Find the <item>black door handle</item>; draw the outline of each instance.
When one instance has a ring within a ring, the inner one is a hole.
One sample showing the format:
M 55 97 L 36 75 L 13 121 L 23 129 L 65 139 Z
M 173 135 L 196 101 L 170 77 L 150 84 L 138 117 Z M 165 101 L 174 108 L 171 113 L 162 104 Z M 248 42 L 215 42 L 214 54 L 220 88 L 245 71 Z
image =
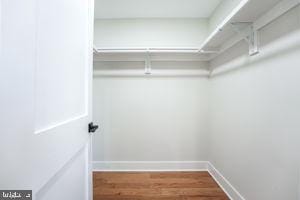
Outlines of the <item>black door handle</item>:
M 92 121 L 91 123 L 88 124 L 88 129 L 89 133 L 93 133 L 100 127 L 98 125 L 94 125 Z

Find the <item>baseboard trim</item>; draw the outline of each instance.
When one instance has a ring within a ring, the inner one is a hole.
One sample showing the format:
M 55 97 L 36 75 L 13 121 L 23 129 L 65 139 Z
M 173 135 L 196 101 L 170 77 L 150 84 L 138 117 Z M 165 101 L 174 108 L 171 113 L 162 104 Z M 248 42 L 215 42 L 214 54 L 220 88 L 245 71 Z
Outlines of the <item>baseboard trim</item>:
M 93 171 L 207 171 L 208 165 L 207 167 L 208 163 L 207 161 L 183 161 L 185 162 L 179 161 L 94 161 L 93 164 Z
M 246 200 L 235 188 L 212 164 L 208 161 L 93 161 L 93 171 L 98 172 L 157 172 L 161 172 L 184 171 L 206 171 L 210 173 L 210 174 L 231 200 Z
M 245 199 L 238 191 L 223 175 L 209 162 L 208 163 L 208 168 L 207 170 L 214 179 L 227 195 L 231 200 L 245 200 Z

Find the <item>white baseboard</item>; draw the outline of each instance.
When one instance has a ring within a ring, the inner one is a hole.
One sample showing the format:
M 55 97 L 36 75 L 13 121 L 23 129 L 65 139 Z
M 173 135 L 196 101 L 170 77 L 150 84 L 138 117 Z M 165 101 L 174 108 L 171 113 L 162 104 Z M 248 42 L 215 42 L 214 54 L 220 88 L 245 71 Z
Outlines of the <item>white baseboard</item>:
M 210 174 L 214 179 L 227 195 L 231 200 L 245 200 L 245 199 L 225 177 L 209 162 L 208 163 L 208 171 Z
M 207 167 L 208 163 L 207 161 L 94 161 L 93 164 L 93 170 L 96 171 L 207 171 L 208 165 Z
M 157 171 L 161 172 L 178 171 L 206 171 L 210 173 L 210 174 L 231 200 L 246 200 L 233 186 L 212 164 L 208 161 L 93 161 L 93 171 L 112 172 L 153 172 Z

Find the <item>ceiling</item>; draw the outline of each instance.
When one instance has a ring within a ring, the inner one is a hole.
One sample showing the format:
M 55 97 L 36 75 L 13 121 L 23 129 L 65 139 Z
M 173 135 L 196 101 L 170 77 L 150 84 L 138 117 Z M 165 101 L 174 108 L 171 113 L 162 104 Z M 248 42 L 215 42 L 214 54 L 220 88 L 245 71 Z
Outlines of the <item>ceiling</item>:
M 219 4 L 221 0 L 95 0 L 95 18 L 109 19 L 130 18 L 206 18 L 210 17 L 213 12 Z

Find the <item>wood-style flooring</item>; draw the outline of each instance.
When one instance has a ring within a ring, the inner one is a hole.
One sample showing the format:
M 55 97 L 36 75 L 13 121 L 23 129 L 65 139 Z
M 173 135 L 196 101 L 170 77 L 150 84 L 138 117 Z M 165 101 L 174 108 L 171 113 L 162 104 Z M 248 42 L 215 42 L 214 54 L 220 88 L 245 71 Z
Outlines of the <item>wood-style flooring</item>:
M 219 186 L 207 172 L 180 172 L 138 173 L 136 172 L 132 173 L 98 172 L 94 172 L 93 176 L 94 192 L 94 200 L 229 200 L 229 199 Z

